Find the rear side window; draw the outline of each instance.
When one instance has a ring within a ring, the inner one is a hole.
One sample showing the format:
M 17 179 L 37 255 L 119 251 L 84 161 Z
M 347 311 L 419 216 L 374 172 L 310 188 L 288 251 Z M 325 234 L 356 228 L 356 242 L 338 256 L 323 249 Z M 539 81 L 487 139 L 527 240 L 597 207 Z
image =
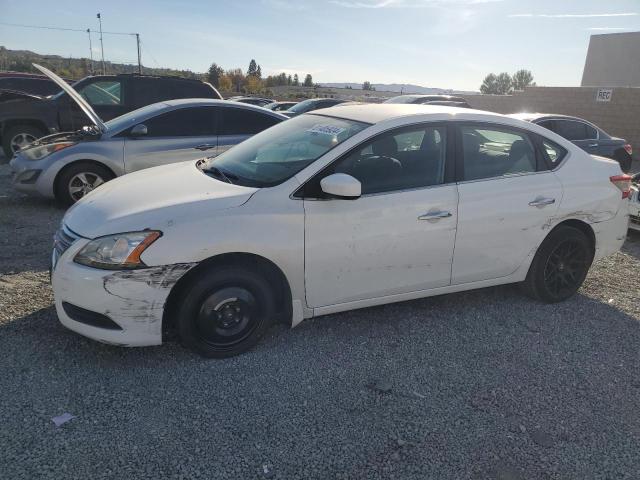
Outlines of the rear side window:
M 216 107 L 193 107 L 174 110 L 157 116 L 144 122 L 148 129 L 147 137 L 175 137 L 198 136 L 215 136 L 214 124 L 215 114 Z
M 514 130 L 500 128 L 480 126 L 467 126 L 460 127 L 463 158 L 464 180 L 474 180 L 512 175 L 533 172 L 537 171 L 535 149 L 527 135 Z
M 551 169 L 553 169 L 560 164 L 562 160 L 567 154 L 567 150 L 555 143 L 545 138 L 541 139 L 542 151 L 543 155 L 545 158 Z
M 250 135 L 258 133 L 280 122 L 281 120 L 270 115 L 252 110 L 232 107 L 224 107 L 220 109 L 220 115 L 218 125 L 218 135 Z

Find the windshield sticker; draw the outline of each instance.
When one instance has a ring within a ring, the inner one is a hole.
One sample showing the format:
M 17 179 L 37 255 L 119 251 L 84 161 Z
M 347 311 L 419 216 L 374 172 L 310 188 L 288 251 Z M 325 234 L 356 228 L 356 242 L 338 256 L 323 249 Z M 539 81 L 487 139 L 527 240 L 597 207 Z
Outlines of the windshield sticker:
M 346 130 L 346 128 L 339 127 L 331 125 L 316 124 L 311 128 L 307 130 L 307 132 L 328 135 L 333 136 L 337 136 Z

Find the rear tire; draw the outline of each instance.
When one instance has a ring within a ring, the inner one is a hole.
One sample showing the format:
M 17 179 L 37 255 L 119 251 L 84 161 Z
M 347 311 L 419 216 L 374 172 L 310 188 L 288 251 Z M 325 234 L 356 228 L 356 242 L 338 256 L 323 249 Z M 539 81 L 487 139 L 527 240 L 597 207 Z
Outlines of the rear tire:
M 70 206 L 82 198 L 93 189 L 114 178 L 113 173 L 107 168 L 98 164 L 87 162 L 78 162 L 64 169 L 59 175 L 56 181 L 54 192 L 56 200 L 61 204 L 65 206 Z
M 178 332 L 184 346 L 207 358 L 227 358 L 241 354 L 253 347 L 262 337 L 271 325 L 276 309 L 274 295 L 266 279 L 247 267 L 230 265 L 212 268 L 196 278 L 187 288 L 179 304 L 177 311 Z
M 550 233 L 540 246 L 533 260 L 526 278 L 522 285 L 523 291 L 532 298 L 548 303 L 555 303 L 565 300 L 575 294 L 584 281 L 593 260 L 594 251 L 590 241 L 582 231 L 569 226 L 558 226 Z
M 3 132 L 3 148 L 5 156 L 10 160 L 16 152 L 18 147 L 22 148 L 33 141 L 46 135 L 46 132 L 39 128 L 29 125 L 17 125 L 7 129 L 7 130 Z

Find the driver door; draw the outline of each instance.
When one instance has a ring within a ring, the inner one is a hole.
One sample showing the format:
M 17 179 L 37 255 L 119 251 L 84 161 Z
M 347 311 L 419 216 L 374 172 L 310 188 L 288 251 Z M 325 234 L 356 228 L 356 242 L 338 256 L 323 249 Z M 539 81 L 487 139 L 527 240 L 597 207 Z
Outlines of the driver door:
M 305 282 L 307 304 L 314 308 L 446 286 L 450 284 L 453 249 L 456 233 L 458 194 L 452 171 L 453 133 L 446 125 L 423 124 L 382 133 L 342 157 L 318 174 L 303 187 L 305 215 Z M 323 194 L 319 185 L 321 179 L 333 173 L 347 173 L 361 182 L 362 196 L 354 200 L 330 198 Z

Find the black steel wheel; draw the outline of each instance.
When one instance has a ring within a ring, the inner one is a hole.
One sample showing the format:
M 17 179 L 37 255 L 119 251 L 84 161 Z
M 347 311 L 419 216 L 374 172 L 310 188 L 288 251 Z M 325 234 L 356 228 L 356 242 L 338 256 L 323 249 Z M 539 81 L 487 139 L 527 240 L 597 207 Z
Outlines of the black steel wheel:
M 256 344 L 271 324 L 275 309 L 274 297 L 268 282 L 258 273 L 244 266 L 224 266 L 205 272 L 196 278 L 186 291 L 178 310 L 178 330 L 183 344 L 192 350 L 206 357 L 223 358 L 234 356 L 244 352 Z
M 554 229 L 547 237 L 539 248 L 532 262 L 526 279 L 523 283 L 524 291 L 530 296 L 548 303 L 563 301 L 576 293 L 584 281 L 593 259 L 594 250 L 590 240 L 582 231 L 572 227 L 562 225 Z

